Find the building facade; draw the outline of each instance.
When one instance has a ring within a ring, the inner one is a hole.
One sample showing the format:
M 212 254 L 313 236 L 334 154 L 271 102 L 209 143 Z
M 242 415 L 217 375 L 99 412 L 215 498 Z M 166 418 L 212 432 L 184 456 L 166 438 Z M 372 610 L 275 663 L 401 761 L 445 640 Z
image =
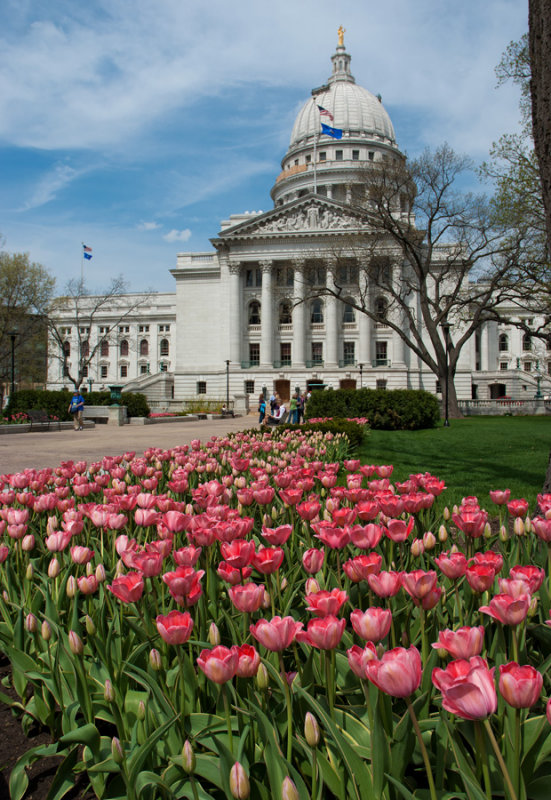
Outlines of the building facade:
M 332 60 L 332 72 L 326 83 L 314 90 L 296 117 L 288 149 L 271 192 L 273 208 L 265 213 L 234 214 L 224 221 L 209 253 L 179 253 L 173 273 L 176 293 L 150 296 L 122 322 L 109 325 L 99 314 L 94 320 L 94 337 L 110 336 L 90 368 L 88 379 L 101 386 L 113 382 L 147 393 L 150 400 L 177 406 L 190 399 L 220 400 L 229 395 L 254 395 L 275 389 L 286 399 L 297 386 L 303 389 L 314 386 L 424 389 L 437 394 L 441 390 L 435 376 L 405 344 L 399 334 L 388 325 L 385 294 L 375 287 L 364 286 L 364 297 L 374 319 L 352 307 L 358 287 L 358 259 L 335 257 L 367 236 L 366 215 L 361 211 L 366 171 L 384 163 L 403 162 L 390 118 L 379 97 L 355 83 L 342 35 Z M 459 399 L 471 400 L 507 396 L 529 400 L 542 382 L 551 386 L 551 350 L 540 351 L 530 336 L 513 326 L 487 322 L 462 350 L 454 379 Z M 61 364 L 50 358 L 49 386 L 64 384 Z M 342 299 L 322 295 L 325 286 L 339 285 Z M 415 307 L 417 297 L 410 299 L 414 318 L 422 319 Z M 322 123 L 329 125 L 329 135 L 320 133 Z M 67 333 L 71 348 L 79 346 Z M 64 327 L 73 327 L 68 316 Z M 403 263 L 392 269 L 408 269 Z

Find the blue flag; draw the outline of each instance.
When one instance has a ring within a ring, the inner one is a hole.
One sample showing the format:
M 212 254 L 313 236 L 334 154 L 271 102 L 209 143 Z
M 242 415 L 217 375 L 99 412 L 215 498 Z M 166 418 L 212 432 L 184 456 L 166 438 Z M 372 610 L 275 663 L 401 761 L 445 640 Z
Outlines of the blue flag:
M 321 122 L 322 133 L 336 139 L 341 139 L 343 133 L 342 129 L 334 128 L 327 125 Z

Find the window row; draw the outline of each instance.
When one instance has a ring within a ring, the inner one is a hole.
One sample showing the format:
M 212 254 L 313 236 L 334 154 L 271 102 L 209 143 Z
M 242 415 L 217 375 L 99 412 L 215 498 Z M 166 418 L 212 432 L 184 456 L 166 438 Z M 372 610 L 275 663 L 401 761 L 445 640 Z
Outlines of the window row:
M 320 299 L 315 299 L 309 304 L 310 322 L 313 324 L 324 324 L 324 302 Z M 279 325 L 287 325 L 292 324 L 292 302 L 285 300 L 280 303 L 278 309 L 278 317 Z M 261 303 L 255 299 L 248 305 L 248 325 L 261 325 Z M 384 297 L 380 297 L 375 300 L 375 315 L 379 321 L 385 321 L 387 316 L 388 306 L 388 302 Z M 356 312 L 354 306 L 344 301 L 342 313 L 342 323 L 356 323 Z
M 508 352 L 510 347 L 509 336 L 503 333 L 499 335 L 498 344 L 499 352 Z M 525 333 L 522 338 L 522 352 L 528 352 L 532 351 L 533 345 L 533 338 L 529 333 Z M 546 349 L 551 352 L 551 339 L 546 340 Z
M 169 356 L 170 346 L 168 339 L 162 339 L 159 343 L 159 352 L 160 356 L 165 357 Z M 130 352 L 130 346 L 128 340 L 124 339 L 119 344 L 119 355 L 122 357 L 128 357 Z M 140 356 L 149 356 L 149 341 L 143 338 L 139 343 L 138 350 Z M 109 357 L 110 345 L 107 340 L 102 340 L 99 349 L 99 353 L 101 357 Z M 88 341 L 81 343 L 81 357 L 88 358 L 90 350 Z M 66 340 L 63 344 L 63 350 L 66 357 L 71 356 L 71 343 Z
M 99 372 L 99 378 L 106 379 L 109 377 L 109 365 L 100 365 Z M 128 378 L 129 370 L 128 365 L 121 364 L 119 368 L 119 378 Z M 139 364 L 139 375 L 150 374 L 150 364 Z M 162 361 L 159 365 L 159 372 L 168 372 L 168 364 Z M 82 375 L 86 380 L 89 376 L 89 367 L 85 365 L 82 369 Z M 63 374 L 67 376 L 69 370 L 65 367 Z

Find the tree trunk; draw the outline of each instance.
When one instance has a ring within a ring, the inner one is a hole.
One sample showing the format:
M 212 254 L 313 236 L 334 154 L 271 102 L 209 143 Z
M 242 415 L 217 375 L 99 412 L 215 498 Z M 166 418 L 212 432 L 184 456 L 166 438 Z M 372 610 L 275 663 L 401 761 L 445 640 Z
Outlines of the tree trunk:
M 545 209 L 548 247 L 551 254 L 551 0 L 529 0 L 529 41 L 531 76 L 530 87 L 531 92 L 533 132 L 541 179 L 543 200 Z
M 445 370 L 439 375 L 439 381 L 442 392 L 442 415 L 445 420 L 446 414 L 446 388 L 448 392 L 448 396 L 447 400 L 448 404 L 447 411 L 448 409 L 448 419 L 459 419 L 463 417 L 462 413 L 459 406 L 456 389 L 451 372 L 448 377 L 447 387 L 446 384 L 446 375 Z

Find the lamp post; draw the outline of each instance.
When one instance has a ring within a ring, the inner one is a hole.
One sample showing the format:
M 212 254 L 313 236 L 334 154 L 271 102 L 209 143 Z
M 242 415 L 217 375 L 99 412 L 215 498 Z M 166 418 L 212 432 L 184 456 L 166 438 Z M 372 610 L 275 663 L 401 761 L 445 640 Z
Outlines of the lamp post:
M 364 365 L 363 363 L 359 363 L 360 379 L 360 388 L 363 388 L 363 369 Z
M 13 396 L 15 389 L 15 341 L 18 334 L 18 330 L 11 330 L 9 334 L 11 341 L 11 383 L 10 396 Z
M 230 361 L 229 359 L 225 361 L 226 367 L 226 407 L 229 412 L 229 369 Z
M 542 377 L 539 359 L 536 362 L 536 366 L 535 370 L 536 374 L 537 390 L 534 399 L 542 399 L 543 395 L 541 389 L 541 383 Z
M 450 323 L 444 321 L 441 325 L 444 334 L 445 344 L 445 354 L 446 358 L 445 371 L 445 412 L 444 427 L 449 427 L 450 423 L 449 422 L 449 336 L 451 325 Z

